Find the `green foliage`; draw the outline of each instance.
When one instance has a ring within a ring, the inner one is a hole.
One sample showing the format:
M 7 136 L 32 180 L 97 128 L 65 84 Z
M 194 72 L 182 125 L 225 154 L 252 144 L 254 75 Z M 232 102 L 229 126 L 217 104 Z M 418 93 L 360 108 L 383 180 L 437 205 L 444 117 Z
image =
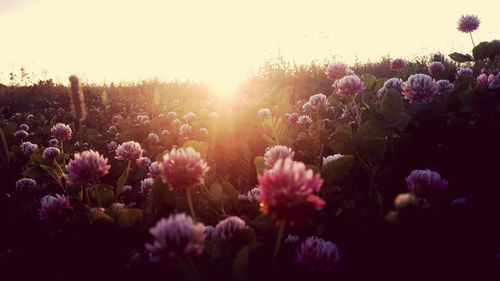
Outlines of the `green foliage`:
M 334 151 L 343 154 L 354 154 L 355 150 L 352 140 L 352 127 L 348 124 L 344 124 L 337 127 L 335 131 L 330 137 L 330 145 Z
M 254 166 L 255 164 L 257 174 L 259 175 L 263 175 L 264 170 L 268 167 L 265 164 L 265 160 L 263 156 L 257 156 L 254 161 Z
M 482 42 L 475 46 L 472 51 L 473 55 L 473 56 L 475 60 L 483 60 L 488 58 L 492 58 L 497 54 L 497 50 L 494 45 L 489 42 Z
M 136 227 L 140 225 L 142 221 L 144 214 L 143 210 L 139 209 L 134 209 L 130 208 L 132 209 L 122 209 L 116 210 L 115 216 L 115 220 L 117 224 L 119 227 L 124 228 Z
M 325 182 L 325 186 L 336 185 L 341 183 L 347 178 L 354 163 L 354 156 L 350 155 L 344 155 L 339 159 L 330 162 L 325 166 L 323 167 L 322 172 L 322 176 Z
M 451 54 L 449 54 L 449 56 L 450 58 L 455 61 L 459 63 L 470 62 L 474 61 L 474 58 L 471 56 L 467 54 L 462 54 L 455 52 Z
M 381 106 L 381 112 L 385 119 L 390 124 L 394 124 L 398 119 L 402 112 L 403 108 L 403 100 L 402 95 L 398 92 L 393 90 L 389 90 L 382 99 Z

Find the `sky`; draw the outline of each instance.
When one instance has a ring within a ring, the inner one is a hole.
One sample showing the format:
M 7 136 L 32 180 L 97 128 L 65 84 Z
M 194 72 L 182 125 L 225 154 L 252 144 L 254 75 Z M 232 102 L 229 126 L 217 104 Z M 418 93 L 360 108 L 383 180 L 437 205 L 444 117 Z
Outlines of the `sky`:
M 288 61 L 307 64 L 314 60 L 325 61 L 333 58 L 351 64 L 358 60 L 362 62 L 379 60 L 383 56 L 410 58 L 439 51 L 446 54 L 453 52 L 470 52 L 472 46 L 468 35 L 457 31 L 457 20 L 463 14 L 477 14 L 481 20 L 481 26 L 473 35 L 476 42 L 500 39 L 499 2 L 492 0 L 469 0 L 439 1 L 431 0 L 409 1 L 383 0 L 331 1 L 309 0 L 305 1 L 257 0 L 73 0 L 0 0 L 0 83 L 8 84 L 9 73 L 23 67 L 37 79 L 53 79 L 66 83 L 69 74 L 78 74 L 84 82 L 101 83 L 136 81 L 147 79 L 204 81 L 222 89 L 231 89 L 268 60 L 281 56 Z

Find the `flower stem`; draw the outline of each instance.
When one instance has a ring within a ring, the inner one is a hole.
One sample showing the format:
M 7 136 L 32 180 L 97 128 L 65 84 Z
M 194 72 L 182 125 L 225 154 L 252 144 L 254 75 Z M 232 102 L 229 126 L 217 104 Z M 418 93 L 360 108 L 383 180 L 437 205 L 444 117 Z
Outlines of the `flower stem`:
M 278 225 L 278 233 L 275 248 L 272 263 L 274 264 L 278 255 L 278 254 L 283 236 L 286 225 L 286 220 L 281 220 Z
M 469 34 L 474 48 L 476 46 L 473 39 L 472 34 L 472 32 L 469 32 Z
M 128 160 L 127 166 L 125 170 L 122 175 L 118 181 L 117 186 L 115 192 L 115 201 L 117 200 L 121 192 L 124 185 L 125 185 L 128 178 L 129 173 L 131 166 L 131 160 Z
M 63 147 L 63 140 L 61 140 L 60 143 L 60 149 L 63 160 L 63 164 L 64 166 L 66 165 L 65 162 L 65 155 Z
M 190 209 L 191 215 L 194 221 L 197 222 L 197 218 L 195 213 L 192 201 L 190 187 L 186 188 L 186 192 L 188 203 Z
M 127 168 L 126 168 L 124 180 L 124 184 L 125 184 L 128 178 L 129 173 L 131 166 L 131 160 L 128 160 Z
M 84 187 L 85 189 L 84 183 L 81 183 L 80 198 L 83 203 L 84 201 Z

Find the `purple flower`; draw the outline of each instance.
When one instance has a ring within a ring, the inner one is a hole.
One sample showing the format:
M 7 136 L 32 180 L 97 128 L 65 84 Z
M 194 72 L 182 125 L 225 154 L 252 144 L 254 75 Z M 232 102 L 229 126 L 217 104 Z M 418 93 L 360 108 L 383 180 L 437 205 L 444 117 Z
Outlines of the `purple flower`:
M 462 76 L 472 76 L 473 74 L 473 70 L 470 68 L 458 68 L 457 71 L 456 75 L 457 77 Z
M 204 248 L 205 236 L 204 232 L 205 228 L 203 224 L 199 223 L 193 223 L 192 219 L 187 214 L 182 213 L 170 215 L 167 219 L 163 218 L 153 227 L 149 231 L 154 238 L 153 244 L 147 243 L 145 246 L 150 253 L 150 261 L 154 262 L 169 261 L 178 258 L 191 258 L 200 255 Z
M 469 33 L 476 30 L 479 26 L 480 25 L 480 21 L 478 17 L 474 15 L 468 15 L 464 16 L 462 15 L 458 22 L 458 26 L 457 29 L 462 32 L 467 33 Z
M 326 157 L 323 157 L 323 167 L 325 167 L 325 166 L 329 164 L 327 163 L 333 162 L 344 157 L 344 155 L 340 154 L 333 154 L 335 155 L 330 155 Z
M 263 108 L 259 110 L 258 113 L 259 118 L 263 120 L 270 117 L 272 115 L 272 111 L 270 109 L 266 108 Z
M 285 243 L 294 245 L 295 244 L 300 240 L 300 237 L 297 235 L 289 234 L 285 240 Z
M 428 73 L 433 76 L 439 75 L 445 72 L 445 67 L 443 63 L 438 61 L 433 61 L 428 67 Z
M 488 80 L 488 88 L 491 90 L 499 90 L 500 88 L 500 74 L 497 69 L 495 74 L 495 72 L 489 75 Z
M 410 76 L 404 84 L 403 89 L 403 93 L 404 97 L 412 103 L 415 102 L 428 101 L 432 100 L 433 96 L 438 92 L 438 87 L 434 80 L 429 76 L 425 74 L 415 74 Z
M 123 143 L 119 145 L 115 151 L 116 155 L 115 159 L 122 160 L 127 160 L 135 162 L 140 158 L 142 157 L 143 151 L 141 147 L 140 143 L 133 141 L 129 141 Z
M 88 150 L 81 153 L 74 153 L 74 159 L 71 159 L 69 163 L 66 167 L 68 174 L 64 175 L 69 184 L 89 183 L 93 183 L 98 182 L 100 178 L 109 173 L 110 165 L 107 165 L 107 159 L 97 152 L 92 150 Z
M 207 128 L 200 128 L 199 131 L 201 135 L 208 135 L 208 133 L 209 133 Z
M 59 140 L 59 141 L 70 140 L 71 140 L 72 136 L 72 131 L 69 125 L 66 125 L 62 123 L 57 123 L 51 128 L 51 132 L 55 138 Z
M 166 130 L 162 130 L 161 134 L 162 136 L 166 136 L 170 135 L 170 132 L 169 131 L 165 129 Z
M 214 120 L 218 118 L 218 114 L 215 112 L 210 112 L 209 114 L 209 118 L 212 120 Z
M 479 74 L 476 80 L 479 85 L 487 87 L 488 85 L 488 74 L 486 73 L 483 73 Z
M 159 136 L 158 135 L 154 133 L 150 133 L 147 138 L 150 143 L 155 144 L 160 142 Z
M 265 171 L 263 175 L 258 177 L 260 192 L 258 199 L 261 203 L 261 212 L 265 214 L 272 215 L 278 220 L 285 220 L 291 222 L 298 222 L 309 219 L 309 216 L 316 211 L 321 210 L 326 203 L 314 193 L 319 193 L 323 182 L 319 174 L 314 175 L 313 170 L 306 170 L 306 166 L 301 162 L 295 162 L 289 158 L 277 160 L 272 169 Z
M 234 235 L 237 231 L 247 228 L 245 221 L 240 218 L 236 216 L 231 216 L 221 221 L 217 224 L 215 228 L 216 232 L 216 237 L 220 240 L 230 240 Z
M 364 82 L 356 75 L 347 75 L 349 76 L 345 76 L 334 82 L 333 86 L 337 91 L 338 94 L 343 97 L 354 96 L 366 89 L 365 88 Z
M 147 115 L 137 115 L 136 118 L 136 122 L 137 120 L 139 124 L 149 124 L 149 116 Z
M 186 136 L 192 133 L 192 129 L 191 125 L 187 124 L 182 124 L 179 129 L 179 134 L 183 136 Z
M 302 105 L 302 109 L 307 112 L 313 111 L 315 108 L 309 101 L 307 102 Z
M 122 188 L 121 193 L 124 194 L 131 193 L 133 189 L 131 185 L 124 185 Z
M 295 112 L 291 113 L 288 113 L 286 114 L 288 122 L 290 125 L 294 125 L 297 124 L 299 118 L 299 114 Z
M 210 240 L 213 239 L 218 239 L 217 235 L 217 231 L 216 231 L 215 227 L 208 225 L 210 226 L 205 226 L 204 232 L 206 239 Z
M 56 194 L 56 196 L 47 195 L 41 198 L 41 207 L 39 210 L 39 220 L 48 220 L 53 219 L 59 216 L 64 212 L 71 209 L 70 201 L 69 198 L 63 195 Z
M 438 80 L 436 83 L 438 87 L 440 93 L 448 93 L 454 90 L 454 84 L 447 80 Z
M 107 143 L 106 147 L 109 152 L 115 151 L 118 145 L 117 144 L 115 141 L 109 141 L 111 142 Z
M 353 74 L 346 64 L 339 62 L 333 62 L 329 63 L 325 71 L 325 73 L 330 80 L 334 81 L 346 75 Z
M 38 189 L 38 187 L 37 183 L 34 179 L 28 178 L 22 178 L 17 181 L 16 180 L 15 188 L 17 192 L 24 192 Z
M 307 115 L 300 115 L 297 121 L 298 126 L 299 125 L 308 125 L 312 123 L 313 121 L 311 117 Z
M 264 156 L 265 161 L 265 165 L 269 167 L 272 167 L 278 159 L 283 159 L 288 158 L 293 159 L 294 155 L 294 153 L 291 148 L 281 145 L 274 145 L 276 146 L 266 148 L 266 150 Z
M 413 170 L 410 174 L 406 179 L 407 186 L 409 191 L 417 196 L 417 197 L 426 198 L 432 197 L 433 195 L 438 194 L 444 191 L 448 187 L 448 182 L 440 176 L 437 172 L 427 169 L 425 170 Z
M 29 136 L 28 132 L 24 130 L 19 130 L 15 132 L 14 135 L 15 138 L 22 141 L 23 140 Z
M 157 161 L 150 163 L 148 170 L 148 176 L 155 179 L 156 178 L 160 175 L 161 171 L 161 165 Z
M 296 262 L 301 265 L 312 271 L 330 271 L 336 269 L 338 266 L 340 258 L 340 254 L 338 249 L 336 245 L 330 241 L 326 241 L 322 239 L 315 236 L 313 236 L 306 239 L 306 241 L 302 243 L 297 252 L 296 257 Z
M 44 150 L 42 155 L 43 159 L 52 161 L 53 160 L 60 154 L 60 150 L 58 148 L 54 147 L 49 147 Z
M 167 118 L 170 122 L 175 120 L 178 119 L 178 116 L 176 112 L 170 111 L 172 112 L 168 112 L 166 116 Z
M 328 103 L 326 95 L 320 93 L 320 94 L 313 95 L 309 98 L 309 102 L 310 104 L 314 109 L 325 108 L 327 107 Z
M 59 142 L 56 138 L 51 139 L 49 141 L 49 145 L 52 146 L 58 146 Z
M 186 148 L 173 149 L 168 153 L 165 154 L 163 158 L 163 162 L 161 166 L 162 172 L 162 177 L 164 182 L 169 184 L 172 189 L 178 190 L 182 188 L 187 188 L 195 185 L 204 183 L 204 177 L 209 168 L 206 163 L 201 157 L 200 153 L 199 153 L 191 147 Z
M 142 180 L 141 179 L 140 193 L 144 195 L 146 197 L 148 196 L 152 189 L 155 181 L 153 178 L 146 178 Z
M 110 206 L 112 209 L 121 210 L 126 208 L 126 207 L 124 203 L 114 203 Z
M 260 189 L 257 187 L 254 188 L 248 191 L 246 195 L 239 195 L 238 199 L 241 201 L 255 202 L 259 202 L 258 199 L 258 198 L 260 194 Z
M 196 120 L 197 120 L 197 115 L 195 113 L 191 112 L 190 112 L 183 116 L 183 117 L 185 121 L 185 122 L 190 123 Z
M 403 90 L 403 82 L 401 79 L 397 78 L 391 78 L 386 81 L 385 82 L 383 87 L 378 91 L 378 95 L 379 97 L 383 97 L 388 90 L 395 90 L 399 92 L 402 92 Z
M 124 118 L 120 115 L 114 115 L 113 117 L 112 115 L 112 119 L 111 121 L 113 125 L 118 125 L 123 119 Z
M 402 70 L 405 66 L 406 64 L 405 60 L 401 59 L 402 58 L 397 58 L 392 61 L 390 65 L 390 69 L 396 71 Z
M 139 166 L 143 167 L 147 167 L 146 168 L 152 163 L 149 157 L 148 157 L 142 156 L 144 157 L 140 157 L 137 161 L 136 159 L 136 164 Z
M 491 90 L 496 90 L 500 89 L 500 70 L 496 69 L 490 73 L 484 69 L 483 69 L 480 74 L 477 78 L 477 82 L 478 84 Z
M 30 142 L 23 142 L 21 145 L 21 147 L 25 155 L 29 155 L 33 153 L 38 149 L 38 145 L 34 144 Z
M 19 127 L 20 130 L 29 131 L 30 128 L 29 127 L 27 124 L 21 124 Z

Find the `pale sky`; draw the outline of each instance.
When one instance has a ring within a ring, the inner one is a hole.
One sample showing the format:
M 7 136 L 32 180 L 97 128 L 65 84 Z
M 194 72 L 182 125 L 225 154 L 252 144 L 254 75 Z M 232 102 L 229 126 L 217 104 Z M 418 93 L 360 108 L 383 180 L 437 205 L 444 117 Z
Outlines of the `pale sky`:
M 457 31 L 457 20 L 463 14 L 477 14 L 481 20 L 481 26 L 473 35 L 477 42 L 500 38 L 499 2 L 494 0 L 465 0 L 443 1 L 429 0 L 401 1 L 393 0 L 361 1 L 328 1 L 214 0 L 23 0 L 0 0 L 0 83 L 8 84 L 8 73 L 22 66 L 42 79 L 44 69 L 47 77 L 66 83 L 69 75 L 73 73 L 82 76 L 84 81 L 100 83 L 105 82 L 134 81 L 150 78 L 204 81 L 225 89 L 233 87 L 267 60 L 282 55 L 286 60 L 303 63 L 335 57 L 347 63 L 353 63 L 355 59 L 376 61 L 385 55 L 408 58 L 438 51 L 447 54 L 454 51 L 466 52 L 471 50 L 470 36 Z

